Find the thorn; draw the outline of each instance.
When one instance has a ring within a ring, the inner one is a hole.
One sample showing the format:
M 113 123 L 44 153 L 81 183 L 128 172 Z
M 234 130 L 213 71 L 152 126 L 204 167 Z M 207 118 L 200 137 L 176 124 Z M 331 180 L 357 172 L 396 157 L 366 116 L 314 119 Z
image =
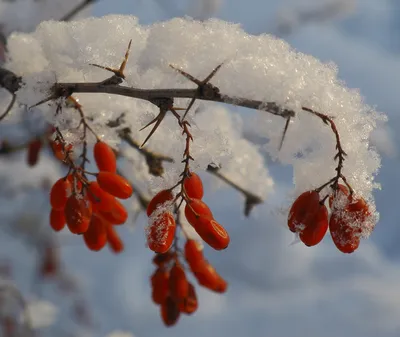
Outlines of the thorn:
M 215 75 L 226 61 L 226 60 L 214 68 L 211 72 L 205 79 L 201 81 L 184 71 L 175 67 L 171 64 L 169 66 L 180 73 L 181 74 L 191 81 L 198 85 L 199 89 L 200 88 L 209 82 Z M 184 120 L 194 103 L 197 97 L 193 97 L 189 104 L 188 109 L 187 107 L 186 111 L 180 121 Z
M 288 117 L 286 121 L 284 129 L 280 143 L 279 147 L 279 151 L 280 151 L 283 145 L 284 140 L 286 133 L 287 132 L 290 121 L 290 117 Z
M 212 70 L 212 72 L 201 82 L 204 84 L 208 83 L 215 75 L 226 61 L 226 60 L 224 61 Z
M 128 47 L 125 54 L 123 62 L 122 62 L 120 67 L 119 70 L 122 75 L 125 69 L 126 64 L 128 60 L 131 46 L 132 40 L 132 38 L 129 42 Z M 125 76 L 124 77 L 125 79 Z
M 199 86 L 203 83 L 202 82 L 186 72 L 178 68 L 177 68 L 171 64 L 169 66 L 173 69 L 177 71 L 182 75 Z
M 155 118 L 143 127 L 140 129 L 138 130 L 141 131 L 145 129 L 156 122 L 157 122 L 157 121 L 159 117 L 159 116 L 158 114 Z
M 166 115 L 167 111 L 165 110 L 160 110 L 160 112 L 156 118 L 145 126 L 145 127 L 140 130 L 142 130 L 147 127 L 154 123 L 156 123 L 155 125 L 140 147 L 141 148 L 142 148 L 154 133 Z
M 129 42 L 128 47 L 125 54 L 124 58 L 119 68 L 120 69 L 116 69 L 95 64 L 90 63 L 89 65 L 97 67 L 104 70 L 112 72 L 116 76 L 120 78 L 125 79 L 124 71 L 128 60 L 131 46 L 132 40 L 132 38 Z
M 50 96 L 44 99 L 29 107 L 27 108 L 30 109 L 37 106 L 49 101 L 54 99 L 58 98 L 57 96 L 53 95 Z
M 187 107 L 186 111 L 181 119 L 182 120 L 184 120 L 189 111 L 193 105 L 196 99 L 194 96 L 190 102 L 188 108 Z

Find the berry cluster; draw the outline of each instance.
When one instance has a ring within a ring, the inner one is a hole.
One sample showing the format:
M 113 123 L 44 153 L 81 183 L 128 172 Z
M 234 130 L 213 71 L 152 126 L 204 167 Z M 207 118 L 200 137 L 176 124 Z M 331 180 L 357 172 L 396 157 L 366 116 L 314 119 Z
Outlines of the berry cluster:
M 177 322 L 181 314 L 190 315 L 196 311 L 198 307 L 198 301 L 194 285 L 188 279 L 183 265 L 179 260 L 179 255 L 175 252 L 170 252 L 163 254 L 158 254 L 154 257 L 153 262 L 157 267 L 151 278 L 152 294 L 152 298 L 155 304 L 160 305 L 160 314 L 163 321 L 166 326 L 172 326 Z M 185 242 L 184 251 L 184 257 L 189 267 L 197 281 L 200 285 L 208 289 L 220 293 L 227 291 L 227 283 L 216 271 L 210 263 L 204 258 L 201 247 L 197 241 L 190 239 Z
M 124 224 L 128 217 L 128 213 L 124 206 L 117 198 L 124 199 L 131 197 L 133 190 L 128 181 L 116 172 L 117 168 L 116 157 L 111 147 L 101 141 L 97 141 L 93 149 L 94 158 L 99 171 L 95 174 L 86 172 L 82 166 L 75 165 L 71 158 L 72 147 L 66 147 L 61 139 L 57 139 L 53 144 L 53 150 L 56 156 L 70 167 L 69 174 L 55 182 L 50 191 L 50 203 L 52 208 L 50 214 L 50 225 L 56 231 L 62 230 L 66 224 L 71 233 L 82 234 L 86 245 L 90 250 L 99 251 L 108 243 L 113 252 L 122 252 L 123 244 L 118 234 L 113 226 Z M 96 176 L 96 180 L 90 182 L 87 178 L 87 174 Z
M 172 245 L 175 236 L 176 222 L 171 210 L 172 203 L 180 196 L 186 201 L 185 212 L 186 219 L 199 235 L 208 245 L 217 250 L 221 250 L 228 247 L 230 240 L 228 233 L 218 222 L 216 222 L 210 209 L 202 200 L 204 194 L 202 181 L 198 175 L 193 172 L 189 172 L 187 177 L 182 179 L 183 192 L 174 197 L 173 192 L 169 189 L 161 191 L 154 196 L 148 205 L 147 210 L 147 214 L 150 224 L 147 233 L 147 240 L 149 248 L 157 253 L 164 253 L 168 251 Z
M 333 191 L 329 196 L 329 206 L 331 213 L 329 219 L 328 210 L 324 203 L 327 198 L 320 199 L 320 194 L 318 189 L 302 193 L 294 202 L 290 210 L 288 218 L 288 226 L 291 231 L 298 234 L 301 241 L 308 246 L 314 246 L 321 242 L 326 233 L 329 228 L 333 242 L 338 249 L 344 253 L 353 253 L 359 246 L 363 229 L 369 226 L 368 222 L 371 214 L 368 206 L 364 199 L 360 197 L 354 197 L 353 191 L 341 184 L 333 185 Z

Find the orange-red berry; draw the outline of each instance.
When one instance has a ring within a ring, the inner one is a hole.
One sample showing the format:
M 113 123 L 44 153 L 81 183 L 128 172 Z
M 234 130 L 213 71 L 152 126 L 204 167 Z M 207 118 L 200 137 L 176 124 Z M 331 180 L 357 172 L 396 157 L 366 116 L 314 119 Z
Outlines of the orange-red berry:
M 302 242 L 307 246 L 311 247 L 316 245 L 321 242 L 325 235 L 328 229 L 328 213 L 327 209 L 325 205 L 318 204 L 316 211 L 309 216 L 304 222 L 304 228 L 299 233 L 299 237 Z
M 177 303 L 176 303 L 169 295 L 165 301 L 164 301 L 160 307 L 160 309 L 161 317 L 165 325 L 168 327 L 172 326 L 176 324 L 180 316 L 180 311 Z
M 184 189 L 186 193 L 189 198 L 198 199 L 202 199 L 204 195 L 204 194 L 203 186 L 201 178 L 196 174 L 197 173 L 191 172 L 189 176 L 185 178 L 183 183 Z
M 333 192 L 329 197 L 329 206 L 332 210 L 334 200 L 338 198 L 338 197 L 340 198 L 343 196 L 349 196 L 349 191 L 347 187 L 341 184 L 338 184 L 338 189 L 334 191 Z
M 195 272 L 201 270 L 204 266 L 205 261 L 204 258 L 202 250 L 199 243 L 195 240 L 191 239 L 188 239 L 185 244 L 184 248 L 184 252 L 185 258 L 192 272 Z
M 58 180 L 57 180 L 53 186 L 52 187 L 50 193 L 50 203 L 52 208 L 57 210 L 61 210 L 65 207 L 67 200 L 70 195 L 72 191 L 72 187 L 70 181 L 67 179 L 62 178 Z
M 169 289 L 171 298 L 177 303 L 181 303 L 188 296 L 189 290 L 189 284 L 187 279 L 186 274 L 181 264 L 175 263 L 170 271 L 169 282 Z
M 99 185 L 103 190 L 116 197 L 122 199 L 126 199 L 132 196 L 133 189 L 129 182 L 124 178 L 116 173 L 104 171 L 100 171 L 97 175 L 97 181 Z
M 288 221 L 288 225 L 289 229 L 293 232 L 299 232 L 304 229 L 306 219 L 315 212 L 315 211 L 319 206 L 319 193 L 315 191 L 308 191 L 301 194 L 294 202 L 289 212 Z
M 99 215 L 93 214 L 90 222 L 88 230 L 83 234 L 84 241 L 86 245 L 90 250 L 94 251 L 98 251 L 102 249 L 106 245 L 107 241 L 107 234 L 106 227 L 107 225 L 104 220 Z
M 188 295 L 184 300 L 184 301 L 179 303 L 179 310 L 183 313 L 190 315 L 196 311 L 198 307 L 198 304 L 196 292 L 194 287 L 193 284 L 189 283 L 189 288 Z
M 36 139 L 32 141 L 31 141 L 28 146 L 27 161 L 29 166 L 34 166 L 38 162 L 40 151 L 42 147 L 42 142 L 40 139 Z
M 211 211 L 207 205 L 202 201 L 198 199 L 189 199 L 185 207 L 185 216 L 188 222 L 194 227 L 199 224 L 199 219 L 202 218 L 213 219 L 213 216 Z
M 158 268 L 151 277 L 152 293 L 152 298 L 155 304 L 160 304 L 160 305 L 165 301 L 169 294 L 169 272 L 166 270 L 162 268 Z
M 193 226 L 193 227 L 202 239 L 210 246 L 216 250 L 222 250 L 227 248 L 230 242 L 230 237 L 226 230 L 217 222 L 213 219 L 206 218 L 204 217 L 200 217 Z
M 124 245 L 120 237 L 117 232 L 112 225 L 108 224 L 106 227 L 107 234 L 107 238 L 109 246 L 114 253 L 121 253 L 124 249 Z
M 346 253 L 352 253 L 358 248 L 360 243 L 360 239 L 359 234 L 360 234 L 360 230 L 353 227 L 351 225 L 347 220 L 338 213 L 333 213 L 329 222 L 329 227 L 332 239 L 335 245 L 341 252 Z
M 149 248 L 154 251 L 158 253 L 165 253 L 169 250 L 172 245 L 174 238 L 175 238 L 176 224 L 175 220 L 173 216 L 170 212 L 166 212 L 159 215 L 150 226 L 147 236 L 147 240 Z
M 370 213 L 368 205 L 363 198 L 359 198 L 353 201 L 353 196 L 349 196 L 347 201 L 349 202 L 341 209 L 335 208 L 333 209 L 329 223 L 329 227 L 332 239 L 336 247 L 343 253 L 352 253 L 359 247 L 362 230 L 362 227 L 366 225 Z
M 87 199 L 80 195 L 72 194 L 68 199 L 65 206 L 65 216 L 67 225 L 70 231 L 75 234 L 81 234 L 87 231 L 91 219 L 92 213 L 92 209 L 91 202 Z
M 94 211 L 111 212 L 113 207 L 115 206 L 115 197 L 108 193 L 104 191 L 96 181 L 89 182 L 87 195 L 90 201 L 92 202 L 93 210 Z
M 114 225 L 119 225 L 123 224 L 127 221 L 128 217 L 128 212 L 124 206 L 121 202 L 114 198 L 111 210 L 108 212 L 99 211 L 99 214 L 110 223 Z
M 152 213 L 159 207 L 163 204 L 174 199 L 174 197 L 173 193 L 169 190 L 163 190 L 159 192 L 151 199 L 151 200 L 148 205 L 146 210 L 147 216 L 151 216 Z
M 105 171 L 115 173 L 117 168 L 116 156 L 113 150 L 109 145 L 104 142 L 100 141 L 98 141 L 94 146 L 93 152 L 95 161 L 99 171 Z
M 73 144 L 66 144 L 64 145 L 58 141 L 50 141 L 50 145 L 52 149 L 54 155 L 58 160 L 63 161 L 66 159 L 66 156 L 68 152 L 72 151 L 73 146 L 71 145 Z
M 60 210 L 51 209 L 50 216 L 50 225 L 54 231 L 60 231 L 65 227 L 66 221 L 64 213 L 64 209 Z
M 195 272 L 194 275 L 198 281 L 200 285 L 218 293 L 224 293 L 227 289 L 227 282 L 220 276 L 212 265 L 207 261 L 206 261 L 203 268 L 199 271 Z

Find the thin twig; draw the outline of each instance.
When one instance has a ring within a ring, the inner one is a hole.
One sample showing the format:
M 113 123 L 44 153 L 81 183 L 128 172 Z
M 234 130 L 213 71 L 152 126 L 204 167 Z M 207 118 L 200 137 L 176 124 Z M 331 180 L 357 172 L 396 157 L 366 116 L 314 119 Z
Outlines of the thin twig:
M 261 198 L 250 192 L 241 187 L 230 179 L 221 173 L 219 168 L 211 165 L 208 165 L 207 169 L 206 171 L 222 180 L 245 196 L 246 200 L 245 201 L 245 207 L 244 212 L 245 216 L 249 216 L 250 212 L 253 208 L 255 205 L 263 203 L 263 201 Z
M 145 157 L 145 159 L 149 169 L 149 173 L 155 176 L 162 176 L 164 172 L 163 162 L 175 162 L 172 158 L 164 155 L 153 152 L 145 148 L 141 147 L 137 141 L 132 138 L 131 134 L 131 130 L 128 128 L 124 128 L 118 132 L 119 137 Z
M 91 4 L 97 1 L 98 0 L 84 0 L 83 2 L 79 4 L 75 7 L 69 12 L 62 17 L 59 21 L 69 21 L 81 11 Z
M 343 165 L 345 158 L 347 155 L 345 151 L 343 150 L 340 139 L 340 136 L 335 123 L 332 118 L 322 113 L 318 112 L 306 107 L 302 107 L 302 110 L 309 112 L 314 115 L 320 118 L 323 122 L 331 127 L 331 129 L 335 136 L 336 144 L 336 148 L 337 152 L 333 160 L 339 160 L 336 169 L 335 167 L 336 172 L 336 176 L 331 179 L 332 183 L 331 187 L 335 190 L 339 189 L 338 188 L 338 182 L 340 178 L 342 179 L 349 188 L 350 192 L 353 193 L 353 191 L 351 187 L 342 173 Z

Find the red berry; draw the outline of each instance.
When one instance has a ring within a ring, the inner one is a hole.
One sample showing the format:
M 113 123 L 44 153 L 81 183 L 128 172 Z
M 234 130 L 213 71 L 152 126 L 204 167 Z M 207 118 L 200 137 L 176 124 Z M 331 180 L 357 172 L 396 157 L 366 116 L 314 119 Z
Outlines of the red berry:
M 122 199 L 126 199 L 132 196 L 133 191 L 132 187 L 126 179 L 119 175 L 111 172 L 104 171 L 100 171 L 97 175 L 97 181 L 100 186 L 103 190 L 116 197 Z
M 181 312 L 189 315 L 193 313 L 197 310 L 198 306 L 198 304 L 196 292 L 194 287 L 193 284 L 189 283 L 189 288 L 188 295 L 184 300 L 183 302 L 179 303 L 179 309 Z
M 289 212 L 288 221 L 288 225 L 289 229 L 293 232 L 297 232 L 301 231 L 304 227 L 304 220 L 312 214 L 319 208 L 319 193 L 315 191 L 308 191 L 301 194 L 294 202 Z
M 67 153 L 71 152 L 73 147 L 72 144 L 66 144 L 64 145 L 58 141 L 50 141 L 50 145 L 52 149 L 54 155 L 58 160 L 63 161 L 67 158 L 66 157 Z
M 67 225 L 70 231 L 75 234 L 82 234 L 88 230 L 92 214 L 92 207 L 90 201 L 80 195 L 71 195 L 68 199 L 65 206 L 65 216 Z
M 325 235 L 328 229 L 328 212 L 326 206 L 319 204 L 318 209 L 310 216 L 304 221 L 304 226 L 305 226 L 303 230 L 299 231 L 299 237 L 302 242 L 307 246 L 311 247 L 316 245 L 321 242 Z
M 199 223 L 199 219 L 202 218 L 213 219 L 213 216 L 211 211 L 207 205 L 202 201 L 198 199 L 190 199 L 187 203 L 185 207 L 185 216 L 189 223 L 194 227 L 196 227 Z
M 88 230 L 83 234 L 84 241 L 86 245 L 90 250 L 97 251 L 101 250 L 105 246 L 107 242 L 107 238 L 106 225 L 107 225 L 102 218 L 95 214 L 93 214 L 90 222 Z
M 360 239 L 359 234 L 360 234 L 360 230 L 353 227 L 351 225 L 340 213 L 334 213 L 331 217 L 329 223 L 329 227 L 332 239 L 335 245 L 341 252 L 346 253 L 352 253 L 358 248 L 360 243 Z
M 72 191 L 72 187 L 70 181 L 67 179 L 62 178 L 58 180 L 57 180 L 53 186 L 50 192 L 50 203 L 52 208 L 58 210 L 62 210 L 65 206 L 68 198 Z
M 202 239 L 209 245 L 216 250 L 222 250 L 228 247 L 230 240 L 230 238 L 226 230 L 217 222 L 213 219 L 206 218 L 201 216 L 196 222 L 196 223 L 193 227 Z
M 209 289 L 216 292 L 221 293 L 225 292 L 227 289 L 227 282 L 219 275 L 215 269 L 210 263 L 206 261 L 203 268 L 199 271 L 194 273 L 194 275 L 198 281 L 200 285 Z
M 185 314 L 190 315 L 194 313 L 197 309 L 199 305 L 198 304 L 197 299 L 196 290 L 193 285 L 194 284 L 189 283 L 189 291 L 188 295 L 184 300 L 183 302 L 179 303 L 179 311 Z
M 117 168 L 116 158 L 115 154 L 113 150 L 109 145 L 104 142 L 100 141 L 99 141 L 94 145 L 94 149 L 93 152 L 95 161 L 99 171 L 105 171 L 115 173 Z
M 172 245 L 173 241 L 175 237 L 176 225 L 175 220 L 172 214 L 168 212 L 166 212 L 159 215 L 150 226 L 147 237 L 148 245 L 150 249 L 158 253 L 165 253 L 169 250 Z
M 165 301 L 168 296 L 169 292 L 169 272 L 162 268 L 158 268 L 155 272 L 151 277 L 152 293 L 152 297 L 153 301 L 157 304 L 161 304 Z
M 368 226 L 367 220 L 370 215 L 370 213 L 368 205 L 362 197 L 353 200 L 353 196 L 349 196 L 347 200 L 347 205 L 340 209 L 337 208 L 333 209 L 330 221 L 329 222 L 329 227 L 333 242 L 340 251 L 344 253 L 352 253 L 359 247 L 362 230 L 364 226 Z
M 189 290 L 189 284 L 184 270 L 181 264 L 175 263 L 171 269 L 170 273 L 169 282 L 169 289 L 171 298 L 177 303 L 181 303 L 188 296 Z
M 183 185 L 186 193 L 189 198 L 198 199 L 202 199 L 204 194 L 202 181 L 200 177 L 195 173 L 191 172 L 189 176 L 184 179 L 184 181 Z
M 92 203 L 93 209 L 95 211 L 110 212 L 112 209 L 115 203 L 115 197 L 108 193 L 104 191 L 96 181 L 94 181 L 89 183 L 87 195 L 89 199 Z
M 192 272 L 194 272 L 198 271 L 203 267 L 205 262 L 203 254 L 200 245 L 196 240 L 188 239 L 185 244 L 184 248 L 184 252 L 185 258 Z
M 180 313 L 178 305 L 169 295 L 167 298 L 162 304 L 160 308 L 160 311 L 162 319 L 165 325 L 168 327 L 172 326 L 176 324 L 180 316 Z
M 62 230 L 65 227 L 66 221 L 64 213 L 64 209 L 60 210 L 51 209 L 50 216 L 50 226 L 51 226 L 53 230 L 57 231 L 57 232 Z
M 121 253 L 124 249 L 124 245 L 120 237 L 117 232 L 112 225 L 108 224 L 106 227 L 107 234 L 107 238 L 109 246 L 114 253 Z
M 171 191 L 169 190 L 162 190 L 153 197 L 149 203 L 146 210 L 147 214 L 147 216 L 149 216 L 159 207 L 163 204 L 174 199 L 174 197 Z
M 128 212 L 122 203 L 118 201 L 118 200 L 114 198 L 112 207 L 110 211 L 108 212 L 99 211 L 99 214 L 110 223 L 114 225 L 119 225 L 123 224 L 127 221 L 128 217 Z
M 329 206 L 332 210 L 333 203 L 335 199 L 336 200 L 338 198 L 342 199 L 343 196 L 347 196 L 349 195 L 349 191 L 347 187 L 341 184 L 338 184 L 338 189 L 333 191 L 333 192 L 329 197 Z
M 36 165 L 37 162 L 39 158 L 39 154 L 42 147 L 42 141 L 39 139 L 35 139 L 29 143 L 28 150 L 28 154 L 27 159 L 28 165 L 32 167 L 32 166 Z

